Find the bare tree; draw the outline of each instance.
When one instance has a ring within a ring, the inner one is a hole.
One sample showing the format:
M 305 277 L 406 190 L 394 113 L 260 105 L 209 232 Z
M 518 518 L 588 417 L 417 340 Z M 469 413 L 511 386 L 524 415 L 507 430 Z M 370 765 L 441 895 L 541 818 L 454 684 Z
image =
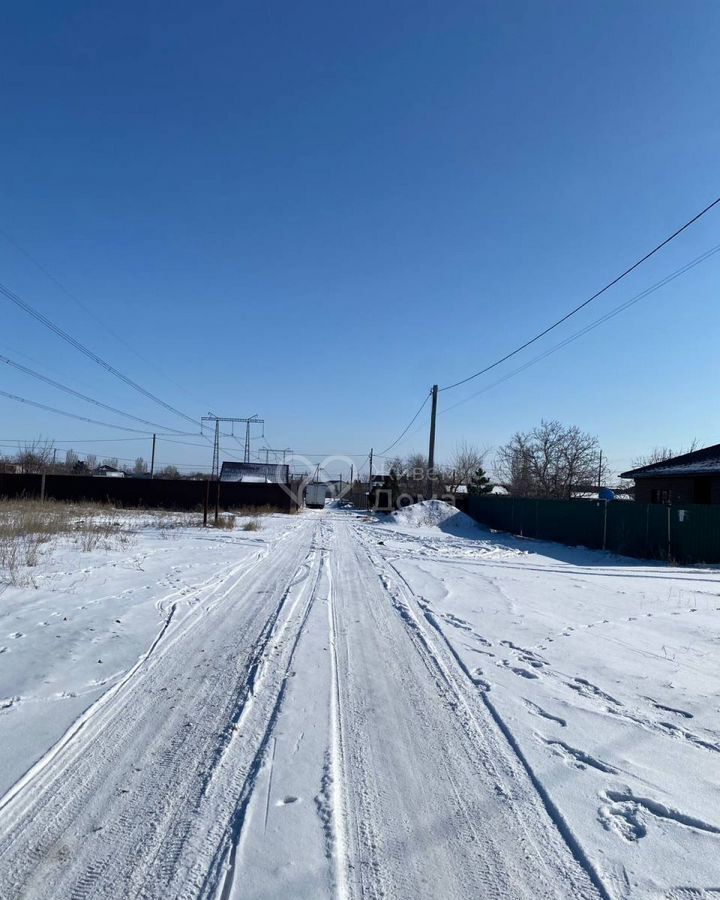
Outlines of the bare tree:
M 142 457 L 137 457 L 133 469 L 133 474 L 138 475 L 146 474 L 148 470 L 148 466 Z
M 15 459 L 16 463 L 22 467 L 23 472 L 28 473 L 38 473 L 46 471 L 52 466 L 54 459 L 54 446 L 52 441 L 40 439 L 27 443 L 17 453 Z
M 412 453 L 405 458 L 397 457 L 389 461 L 388 470 L 394 480 L 395 489 L 401 494 L 407 494 L 411 496 L 423 495 L 427 489 L 429 472 L 427 457 L 420 453 Z
M 631 463 L 631 468 L 639 468 L 664 461 L 677 456 L 692 452 L 697 449 L 698 443 L 697 439 L 693 438 L 686 450 L 682 448 L 677 451 L 674 451 L 668 447 L 656 447 L 648 454 L 634 458 Z
M 64 467 L 66 471 L 71 472 L 74 470 L 79 462 L 79 457 L 77 453 L 71 448 L 66 451 L 65 458 Z
M 488 452 L 487 448 L 482 450 L 476 446 L 463 441 L 457 444 L 447 465 L 443 466 L 444 482 L 450 492 L 455 492 L 459 486 L 469 484 L 475 474 L 484 467 L 484 462 Z
M 156 473 L 156 477 L 162 479 L 177 479 L 181 477 L 179 471 L 176 467 L 172 465 L 168 465 L 161 469 Z
M 605 466 L 600 472 L 600 447 L 597 437 L 581 431 L 577 426 L 565 426 L 556 420 L 543 422 L 527 433 L 516 433 L 507 444 L 499 449 L 496 464 L 499 480 L 506 484 L 511 493 L 531 497 L 560 498 L 571 498 L 573 488 L 594 486 L 599 478 L 605 480 Z

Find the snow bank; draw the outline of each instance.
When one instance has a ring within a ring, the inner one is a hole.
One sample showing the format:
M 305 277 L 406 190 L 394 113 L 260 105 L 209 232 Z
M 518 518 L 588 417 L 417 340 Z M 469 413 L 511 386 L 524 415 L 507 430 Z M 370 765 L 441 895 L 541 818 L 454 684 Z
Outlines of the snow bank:
M 433 499 L 417 503 L 403 508 L 391 514 L 389 523 L 399 527 L 435 527 L 444 532 L 458 535 L 472 533 L 477 533 L 478 525 L 473 519 L 450 504 L 440 500 Z

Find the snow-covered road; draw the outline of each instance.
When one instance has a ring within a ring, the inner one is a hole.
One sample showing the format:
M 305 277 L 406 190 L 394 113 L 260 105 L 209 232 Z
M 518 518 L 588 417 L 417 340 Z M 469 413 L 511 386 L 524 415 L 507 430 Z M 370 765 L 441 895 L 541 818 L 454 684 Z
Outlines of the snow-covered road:
M 535 549 L 478 529 L 466 534 L 382 524 L 338 509 L 288 518 L 272 517 L 259 537 L 228 538 L 210 567 L 180 585 L 154 605 L 156 633 L 133 659 L 92 693 L 62 734 L 32 726 L 25 742 L 11 732 L 24 724 L 22 701 L 0 711 L 0 771 L 25 769 L 0 800 L 0 898 L 323 898 L 476 898 L 708 897 L 720 885 L 719 738 L 716 729 L 718 665 L 708 654 L 718 643 L 720 577 L 713 572 L 645 567 L 584 551 Z M 0 658 L 0 676 L 21 670 L 28 695 L 39 689 L 14 647 Z M 625 631 L 642 594 L 644 618 L 675 622 L 674 627 Z M 183 537 L 183 559 L 206 553 L 203 532 Z M 141 596 L 142 569 L 117 597 Z M 671 620 L 673 589 L 689 603 Z M 698 608 L 697 591 L 709 599 Z

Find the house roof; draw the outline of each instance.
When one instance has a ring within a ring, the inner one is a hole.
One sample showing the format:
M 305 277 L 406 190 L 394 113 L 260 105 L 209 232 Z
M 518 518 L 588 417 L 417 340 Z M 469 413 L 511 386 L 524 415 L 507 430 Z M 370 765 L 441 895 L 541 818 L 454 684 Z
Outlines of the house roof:
M 289 483 L 289 466 L 282 464 L 275 464 L 253 463 L 223 461 L 220 474 L 220 480 L 224 482 L 271 483 Z
M 670 458 L 666 460 L 627 471 L 621 474 L 621 478 L 678 477 L 687 477 L 707 475 L 720 475 L 720 443 L 695 451 Z

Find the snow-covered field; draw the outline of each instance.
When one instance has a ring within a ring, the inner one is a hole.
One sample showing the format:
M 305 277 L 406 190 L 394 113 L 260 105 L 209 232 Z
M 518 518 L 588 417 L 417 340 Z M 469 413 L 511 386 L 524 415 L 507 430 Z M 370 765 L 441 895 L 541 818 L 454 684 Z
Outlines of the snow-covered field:
M 138 522 L 127 546 L 87 551 L 61 540 L 33 567 L 32 582 L 0 591 L 0 898 L 237 898 L 712 897 L 720 893 L 720 571 L 668 567 L 491 533 L 439 504 L 421 504 L 379 520 L 339 509 L 263 518 L 260 531 L 166 528 Z

